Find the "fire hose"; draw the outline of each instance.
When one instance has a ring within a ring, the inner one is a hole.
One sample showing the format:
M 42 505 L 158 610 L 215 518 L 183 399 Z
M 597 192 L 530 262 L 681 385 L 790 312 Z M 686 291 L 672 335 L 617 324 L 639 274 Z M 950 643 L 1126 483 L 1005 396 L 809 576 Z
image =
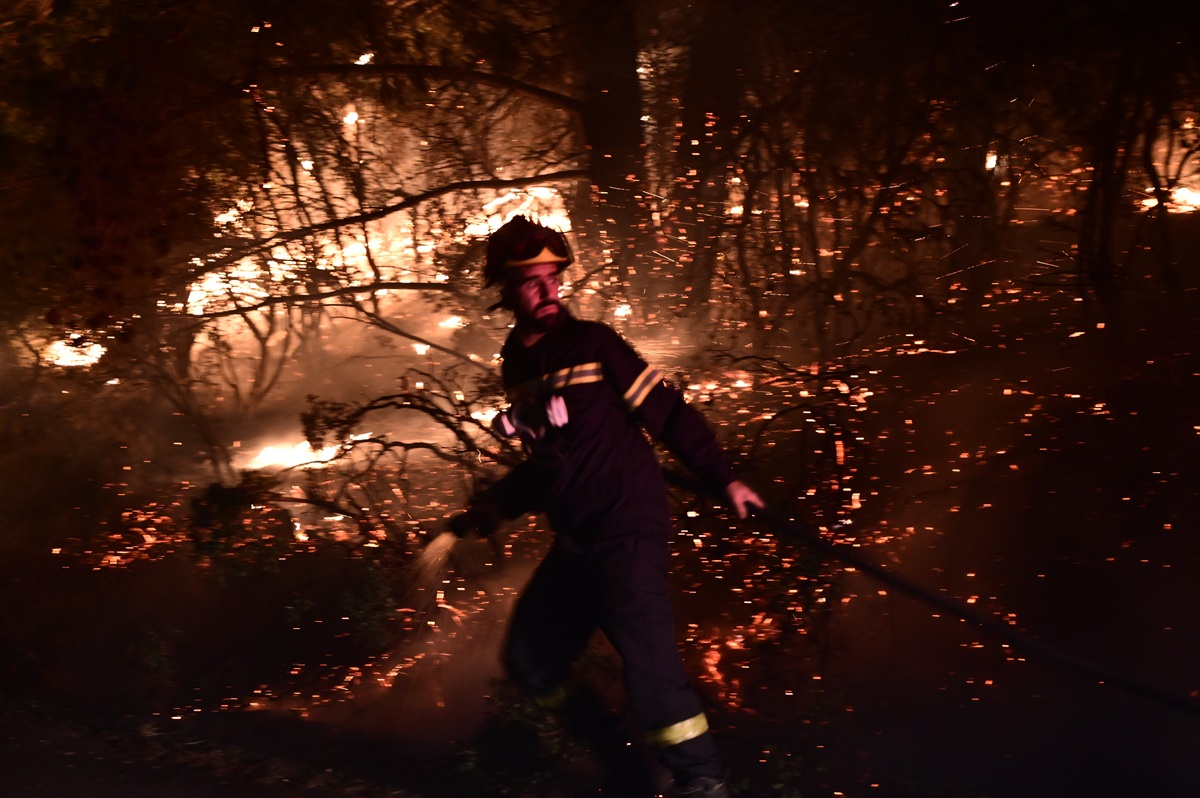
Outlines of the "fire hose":
M 752 518 L 762 523 L 780 540 L 801 544 L 848 565 L 895 590 L 972 625 L 984 633 L 1029 656 L 1161 705 L 1193 714 L 1200 714 L 1200 702 L 1193 697 L 1176 694 L 1142 682 L 1048 644 L 1017 629 L 994 615 L 982 613 L 961 602 L 923 586 L 882 566 L 852 546 L 837 543 L 802 521 L 783 515 L 773 509 L 752 507 Z M 699 492 L 699 486 L 677 473 L 667 472 L 668 482 Z
M 780 540 L 804 546 L 848 565 L 894 590 L 969 624 L 991 637 L 1007 644 L 1015 650 L 1064 670 L 1121 690 L 1154 703 L 1191 714 L 1200 715 L 1200 702 L 1195 697 L 1177 694 L 1145 683 L 1099 664 L 1070 653 L 1021 631 L 995 615 L 978 611 L 960 601 L 928 588 L 879 564 L 857 548 L 836 542 L 801 520 L 786 516 L 768 507 L 750 507 L 751 519 L 762 523 Z M 664 476 L 669 483 L 699 495 L 708 495 L 708 491 L 692 479 L 674 470 L 663 469 Z M 458 530 L 451 538 L 464 536 Z

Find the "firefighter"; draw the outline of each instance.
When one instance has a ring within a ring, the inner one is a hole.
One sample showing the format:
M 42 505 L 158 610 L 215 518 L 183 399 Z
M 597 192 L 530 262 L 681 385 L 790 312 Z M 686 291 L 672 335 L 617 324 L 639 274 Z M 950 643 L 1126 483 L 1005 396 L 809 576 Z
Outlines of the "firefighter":
M 575 319 L 560 302 L 561 273 L 574 259 L 563 234 L 519 215 L 494 232 L 488 240 L 484 287 L 500 286 L 500 305 L 514 313 L 515 325 L 502 349 L 502 375 L 510 406 L 494 422 L 501 435 L 520 436 L 528 458 L 471 502 L 450 524 L 456 533 L 489 535 L 503 519 L 514 519 L 528 512 L 545 511 L 556 538 L 516 605 L 503 655 L 507 674 L 541 706 L 559 712 L 567 725 L 612 764 L 632 750 L 603 716 L 599 701 L 571 680 L 572 665 L 599 628 L 622 657 L 629 703 L 644 734 L 674 778 L 676 795 L 727 796 L 721 765 L 699 697 L 690 685 L 677 647 L 667 585 L 670 514 L 663 474 L 642 428 L 671 451 L 715 493 L 723 494 L 741 518 L 764 503 L 752 489 L 737 479 L 705 420 L 608 325 Z M 638 795 L 642 788 L 624 784 L 616 795 Z M 619 778 L 628 763 L 613 768 Z

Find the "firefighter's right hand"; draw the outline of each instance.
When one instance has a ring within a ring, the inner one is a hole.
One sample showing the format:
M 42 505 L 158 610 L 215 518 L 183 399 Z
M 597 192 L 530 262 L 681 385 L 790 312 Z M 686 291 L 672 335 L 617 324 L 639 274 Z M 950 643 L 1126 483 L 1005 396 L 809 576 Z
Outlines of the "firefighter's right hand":
M 499 511 L 489 505 L 481 504 L 476 504 L 453 516 L 447 521 L 447 529 L 461 539 L 469 536 L 482 538 L 486 538 L 493 534 L 503 520 Z

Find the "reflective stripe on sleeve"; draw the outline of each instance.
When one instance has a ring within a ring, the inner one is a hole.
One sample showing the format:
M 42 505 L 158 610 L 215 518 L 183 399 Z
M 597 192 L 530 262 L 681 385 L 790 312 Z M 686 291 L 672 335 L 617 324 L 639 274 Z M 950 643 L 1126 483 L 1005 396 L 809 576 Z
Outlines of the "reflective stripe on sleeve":
M 658 385 L 663 379 L 662 372 L 648 365 L 644 371 L 635 379 L 624 395 L 624 400 L 631 411 L 636 411 L 644 401 L 652 389 Z
M 646 733 L 645 738 L 649 744 L 665 748 L 676 745 L 700 736 L 710 729 L 705 715 L 702 713 L 666 727 L 651 731 Z
M 582 384 L 598 382 L 603 379 L 602 366 L 600 362 L 590 362 L 581 364 L 550 373 L 542 379 L 551 391 L 558 391 L 568 386 Z
M 508 389 L 507 394 L 510 401 L 514 402 L 526 397 L 538 394 L 544 391 L 557 392 L 569 386 L 600 382 L 603 378 L 602 364 L 598 361 L 580 364 L 548 373 Z

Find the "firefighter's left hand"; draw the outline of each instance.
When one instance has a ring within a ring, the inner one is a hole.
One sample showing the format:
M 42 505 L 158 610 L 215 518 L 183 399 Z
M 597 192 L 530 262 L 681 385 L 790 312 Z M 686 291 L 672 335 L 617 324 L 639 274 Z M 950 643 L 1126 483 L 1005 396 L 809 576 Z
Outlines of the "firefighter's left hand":
M 559 395 L 555 395 L 550 397 L 546 404 L 546 413 L 549 423 L 556 428 L 565 426 L 568 422 L 569 416 L 565 400 Z
M 563 427 L 568 423 L 569 417 L 565 401 L 560 395 L 553 395 L 544 404 L 528 400 L 515 404 L 497 415 L 492 427 L 504 437 L 510 437 L 518 434 L 533 440 L 540 440 L 547 432 L 546 425 L 557 428 Z
M 731 505 L 736 511 L 739 519 L 744 519 L 748 517 L 751 507 L 765 508 L 765 503 L 754 490 L 738 479 L 726 485 L 726 491 Z

